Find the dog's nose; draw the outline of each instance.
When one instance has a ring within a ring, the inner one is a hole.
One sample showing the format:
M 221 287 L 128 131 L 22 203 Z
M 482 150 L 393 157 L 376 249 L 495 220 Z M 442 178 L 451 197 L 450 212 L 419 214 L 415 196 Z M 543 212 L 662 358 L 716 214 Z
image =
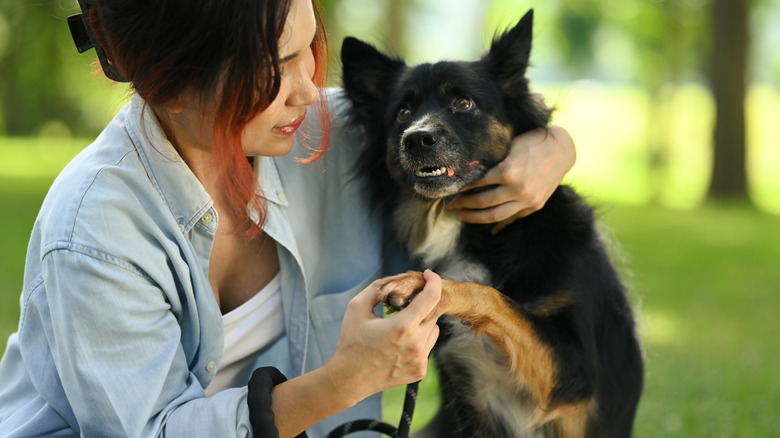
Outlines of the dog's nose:
M 418 147 L 431 147 L 437 143 L 437 139 L 433 132 L 427 131 L 414 131 L 406 134 L 404 140 L 407 147 L 411 149 Z

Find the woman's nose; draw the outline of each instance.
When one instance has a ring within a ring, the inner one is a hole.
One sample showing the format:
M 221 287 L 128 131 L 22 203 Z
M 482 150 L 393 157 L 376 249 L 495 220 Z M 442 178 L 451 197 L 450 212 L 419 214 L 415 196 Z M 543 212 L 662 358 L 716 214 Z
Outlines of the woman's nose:
M 313 81 L 313 77 L 315 70 L 315 61 L 312 53 L 307 53 L 306 58 L 297 75 L 288 103 L 290 106 L 307 105 L 313 104 L 317 99 L 319 95 L 318 90 Z

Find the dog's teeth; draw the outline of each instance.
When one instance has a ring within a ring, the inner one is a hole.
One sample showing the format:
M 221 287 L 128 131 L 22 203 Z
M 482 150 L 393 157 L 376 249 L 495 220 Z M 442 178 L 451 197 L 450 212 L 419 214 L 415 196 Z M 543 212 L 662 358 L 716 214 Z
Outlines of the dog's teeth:
M 439 176 L 447 172 L 447 168 L 443 166 L 433 171 L 427 172 L 426 172 L 421 169 L 420 169 L 416 172 L 416 176 L 421 177 L 428 177 Z

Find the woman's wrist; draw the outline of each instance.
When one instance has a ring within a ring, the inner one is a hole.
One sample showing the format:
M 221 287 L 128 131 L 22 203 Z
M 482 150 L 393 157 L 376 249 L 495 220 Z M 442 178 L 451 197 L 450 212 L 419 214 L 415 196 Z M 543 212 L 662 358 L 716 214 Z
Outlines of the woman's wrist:
M 358 372 L 352 367 L 342 367 L 335 356 L 316 372 L 321 373 L 321 378 L 324 383 L 324 390 L 331 396 L 333 403 L 339 406 L 341 411 L 352 407 L 361 401 L 373 394 L 372 390 L 367 388 L 368 379 L 362 378 Z
M 575 144 L 573 139 L 569 132 L 564 128 L 558 125 L 550 124 L 547 128 L 550 134 L 555 139 L 554 143 L 558 148 L 563 157 L 560 162 L 567 172 L 574 166 L 577 157 Z
M 255 370 L 252 375 L 248 384 L 247 403 L 249 410 L 250 421 L 253 431 L 256 436 L 273 436 L 278 435 L 277 424 L 273 407 L 273 401 L 272 394 L 275 388 L 288 380 L 278 369 L 271 367 L 263 367 Z
M 291 437 L 295 436 L 328 417 L 344 410 L 351 408 L 370 394 L 364 396 L 360 388 L 364 387 L 358 380 L 336 370 L 327 364 L 322 367 L 276 385 L 271 394 L 271 404 L 275 425 L 280 437 Z

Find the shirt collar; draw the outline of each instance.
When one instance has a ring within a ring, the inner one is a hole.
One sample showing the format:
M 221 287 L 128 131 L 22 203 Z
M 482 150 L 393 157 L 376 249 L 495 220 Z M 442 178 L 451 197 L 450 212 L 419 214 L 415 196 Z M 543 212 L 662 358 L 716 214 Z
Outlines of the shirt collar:
M 126 120 L 126 129 L 134 145 L 139 152 L 139 157 L 143 164 L 152 183 L 165 201 L 182 230 L 189 231 L 213 205 L 213 201 L 200 182 L 181 157 L 167 138 L 156 116 L 149 105 L 138 94 L 134 94 L 129 105 L 129 110 Z
M 257 156 L 255 160 L 255 170 L 257 177 L 258 183 L 267 201 L 283 206 L 288 206 L 287 198 L 282 187 L 280 176 L 274 159 L 270 157 Z

